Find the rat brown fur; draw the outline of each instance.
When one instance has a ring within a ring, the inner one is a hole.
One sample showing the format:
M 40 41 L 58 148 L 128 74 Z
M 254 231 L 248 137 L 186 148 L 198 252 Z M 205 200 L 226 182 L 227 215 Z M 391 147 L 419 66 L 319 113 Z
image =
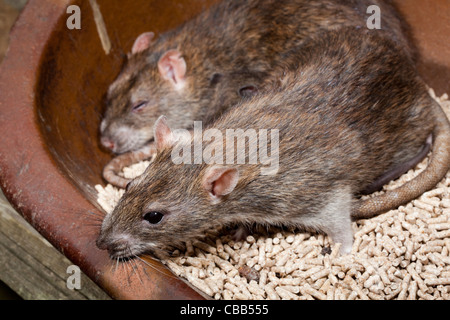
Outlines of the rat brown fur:
M 154 161 L 141 176 L 132 181 L 114 211 L 105 217 L 97 243 L 100 248 L 107 249 L 113 258 L 122 258 L 149 252 L 163 252 L 201 235 L 204 231 L 219 225 L 252 224 L 294 226 L 327 233 L 334 241 L 343 243 L 342 252 L 349 252 L 353 241 L 351 220 L 370 217 L 412 199 L 436 184 L 450 168 L 450 125 L 439 105 L 429 96 L 427 89 L 404 52 L 394 43 L 376 31 L 345 29 L 320 34 L 306 43 L 308 50 L 285 56 L 285 61 L 297 66 L 297 70 L 290 69 L 280 79 L 275 89 L 255 95 L 250 100 L 237 105 L 208 127 L 224 132 L 230 128 L 279 130 L 279 166 L 275 174 L 262 174 L 262 164 L 185 164 L 173 164 L 173 151 L 180 141 L 162 117 L 155 124 L 155 137 L 158 153 Z M 354 196 L 384 173 L 416 156 L 431 134 L 433 138 L 432 156 L 429 165 L 421 175 L 394 191 L 389 191 L 383 196 L 363 201 Z M 203 151 L 212 146 L 223 141 L 215 139 L 203 145 Z
M 170 125 L 176 128 L 191 128 L 194 120 L 201 120 L 205 123 L 211 122 L 240 100 L 241 96 L 235 94 L 241 87 L 249 84 L 257 88 L 268 78 L 273 77 L 273 68 L 281 61 L 284 54 L 294 49 L 302 50 L 301 44 L 311 35 L 324 30 L 331 30 L 346 26 L 365 29 L 368 16 L 366 12 L 368 6 L 375 4 L 381 8 L 382 30 L 412 55 L 412 50 L 405 35 L 405 28 L 391 5 L 381 0 L 251 0 L 247 1 L 223 1 L 177 28 L 161 35 L 155 41 L 153 33 L 145 33 L 136 40 L 130 56 L 118 78 L 109 88 L 107 96 L 107 108 L 101 126 L 101 140 L 104 146 L 119 154 L 141 148 L 153 139 L 153 126 L 157 118 L 163 114 L 167 116 Z M 122 166 L 132 161 L 123 155 L 105 168 L 104 176 L 109 182 L 123 187 L 127 180 L 113 179 Z M 239 75 L 245 75 L 252 79 L 251 83 L 246 84 Z M 221 86 L 226 79 L 228 91 L 222 91 Z M 140 157 L 150 156 L 145 152 L 141 152 Z M 152 148 L 144 150 L 150 152 Z

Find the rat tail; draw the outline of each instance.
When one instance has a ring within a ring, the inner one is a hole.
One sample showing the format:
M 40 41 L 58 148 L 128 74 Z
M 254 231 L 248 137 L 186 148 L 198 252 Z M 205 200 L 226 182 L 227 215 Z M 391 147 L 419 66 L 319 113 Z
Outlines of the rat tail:
M 444 177 L 450 168 L 450 124 L 446 115 L 438 103 L 433 100 L 433 103 L 430 110 L 433 114 L 436 124 L 432 133 L 434 142 L 431 151 L 432 153 L 427 167 L 418 176 L 395 189 L 387 191 L 383 194 L 369 199 L 356 202 L 351 215 L 353 220 L 364 219 L 370 218 L 392 209 L 394 209 L 420 196 L 420 195 L 436 186 Z

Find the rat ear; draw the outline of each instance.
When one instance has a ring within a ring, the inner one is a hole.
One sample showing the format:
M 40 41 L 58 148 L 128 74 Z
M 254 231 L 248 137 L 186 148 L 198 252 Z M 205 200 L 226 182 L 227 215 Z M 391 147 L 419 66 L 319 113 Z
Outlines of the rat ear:
M 218 199 L 226 195 L 231 193 L 235 188 L 238 182 L 239 178 L 239 171 L 235 168 L 231 168 L 218 165 L 213 166 L 208 168 L 203 179 L 203 186 L 210 194 L 214 199 Z
M 131 53 L 134 54 L 141 52 L 149 48 L 152 42 L 155 35 L 153 32 L 146 32 L 138 36 L 133 45 Z
M 180 89 L 184 86 L 185 82 L 186 67 L 186 63 L 181 53 L 177 50 L 169 50 L 161 57 L 158 63 L 158 68 L 161 75 L 164 79 L 169 81 L 176 89 Z
M 172 131 L 170 127 L 168 126 L 167 122 L 167 118 L 163 115 L 159 117 L 155 123 L 154 128 L 154 138 L 157 150 L 160 150 L 166 147 L 168 147 L 172 146 L 174 141 Z

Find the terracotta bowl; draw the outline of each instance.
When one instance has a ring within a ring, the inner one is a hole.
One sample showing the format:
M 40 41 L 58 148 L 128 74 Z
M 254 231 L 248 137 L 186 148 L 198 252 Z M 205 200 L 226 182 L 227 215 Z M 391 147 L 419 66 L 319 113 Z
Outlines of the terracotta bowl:
M 95 184 L 104 183 L 101 176 L 103 166 L 111 159 L 111 155 L 100 147 L 98 129 L 103 109 L 103 100 L 107 87 L 117 75 L 135 38 L 144 31 L 153 31 L 158 34 L 176 26 L 206 8 L 215 1 L 207 0 L 176 1 L 144 0 L 127 1 L 111 0 L 98 0 L 112 45 L 110 53 L 106 54 L 100 42 L 89 1 L 49 0 L 30 0 L 11 33 L 10 48 L 0 70 L 0 174 L 1 186 L 11 203 L 35 228 L 114 298 L 197 299 L 204 297 L 173 275 L 157 262 L 147 258 L 148 265 L 139 262 L 133 276 L 121 268 L 115 269 L 106 252 L 96 248 L 95 243 L 103 213 L 96 203 Z M 423 1 L 419 0 L 398 0 L 399 7 L 409 23 L 421 52 L 419 69 L 425 79 L 439 94 L 450 91 L 450 42 L 446 42 L 450 33 L 450 2 L 446 0 Z M 68 30 L 66 23 L 68 17 L 67 6 L 77 4 L 81 10 L 81 29 Z

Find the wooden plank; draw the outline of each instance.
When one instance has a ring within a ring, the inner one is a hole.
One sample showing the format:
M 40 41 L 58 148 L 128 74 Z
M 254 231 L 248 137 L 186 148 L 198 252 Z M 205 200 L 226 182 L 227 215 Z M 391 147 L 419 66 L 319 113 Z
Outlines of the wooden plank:
M 0 279 L 19 295 L 25 299 L 111 299 L 98 286 L 81 272 L 80 290 L 70 290 L 67 286 L 67 278 L 73 274 L 67 272 L 67 268 L 73 264 L 38 233 L 10 206 L 4 195 L 0 193 Z

